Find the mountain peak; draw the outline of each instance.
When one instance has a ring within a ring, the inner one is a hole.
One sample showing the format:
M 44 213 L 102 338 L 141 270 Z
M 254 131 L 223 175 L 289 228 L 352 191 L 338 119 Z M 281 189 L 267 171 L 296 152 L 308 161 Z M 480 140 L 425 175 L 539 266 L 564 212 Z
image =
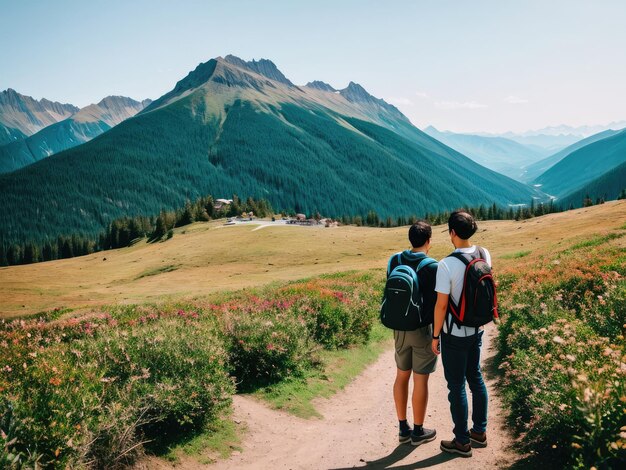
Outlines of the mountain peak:
M 311 88 L 329 92 L 333 92 L 337 91 L 337 90 L 327 83 L 326 83 L 322 81 L 316 80 L 306 84 L 305 86 Z
M 259 60 L 245 61 L 242 59 L 233 55 L 228 55 L 222 59 L 226 62 L 239 67 L 247 69 L 272 80 L 277 81 L 290 86 L 294 86 L 294 84 L 288 79 L 284 75 L 271 60 L 262 58 Z
M 11 129 L 10 134 L 18 133 L 22 136 L 29 136 L 37 132 L 47 126 L 67 118 L 77 112 L 80 109 L 70 104 L 65 104 L 43 98 L 41 100 L 37 100 L 30 96 L 23 95 L 10 87 L 7 90 L 0 92 L 0 125 L 5 127 Z M 4 139 L 0 135 L 0 145 L 6 142 L 6 136 Z
M 140 101 L 135 100 L 129 97 L 123 96 L 111 95 L 107 96 L 97 103 L 97 106 L 103 109 L 112 108 L 127 107 L 136 108 L 140 110 L 150 104 L 153 100 L 147 99 Z
M 38 100 L 30 96 L 23 95 L 12 88 L 8 88 L 0 93 L 0 104 L 23 102 L 31 103 L 35 105 L 44 106 L 61 107 L 71 112 L 76 112 L 79 108 L 72 105 L 49 100 L 45 98 Z
M 397 118 L 407 121 L 409 120 L 394 106 L 381 99 L 375 97 L 366 91 L 361 85 L 351 81 L 347 87 L 339 92 L 347 101 L 358 104 L 371 105 L 377 107 L 383 108 L 388 112 L 392 114 Z
M 348 86 L 344 89 L 340 91 L 341 95 L 345 97 L 348 101 L 355 102 L 374 102 L 383 101 L 374 97 L 365 90 L 361 85 L 351 81 Z
M 150 101 L 144 108 L 142 112 L 146 112 L 155 109 L 165 103 L 172 98 L 192 89 L 200 86 L 207 82 L 214 74 L 219 59 L 212 59 L 206 62 L 200 64 L 184 78 L 177 82 L 175 86 L 171 91 L 154 101 Z

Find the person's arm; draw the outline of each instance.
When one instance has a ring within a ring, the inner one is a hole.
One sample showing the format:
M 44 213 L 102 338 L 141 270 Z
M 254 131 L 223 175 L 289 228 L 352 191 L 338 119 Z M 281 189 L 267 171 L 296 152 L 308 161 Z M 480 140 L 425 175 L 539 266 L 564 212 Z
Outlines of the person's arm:
M 444 259 L 438 265 L 435 290 L 437 294 L 437 299 L 434 310 L 432 349 L 435 354 L 439 354 L 440 335 L 442 330 L 444 320 L 446 315 L 449 297 L 451 289 L 450 275 L 448 267 Z
M 441 332 L 442 330 L 448 304 L 449 294 L 444 294 L 438 291 L 437 296 L 437 300 L 434 311 L 433 337 L 432 342 L 432 351 L 436 354 L 440 354 L 439 345 Z

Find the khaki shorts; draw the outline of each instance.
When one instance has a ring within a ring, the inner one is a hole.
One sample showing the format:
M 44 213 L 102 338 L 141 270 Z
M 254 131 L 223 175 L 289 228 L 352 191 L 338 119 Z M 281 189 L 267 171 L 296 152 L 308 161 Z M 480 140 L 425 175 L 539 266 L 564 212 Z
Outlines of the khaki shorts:
M 434 372 L 436 367 L 437 357 L 432 351 L 432 326 L 431 325 L 412 331 L 398 331 L 394 330 L 395 350 L 395 358 L 398 369 L 405 371 L 410 370 L 419 374 L 429 374 Z

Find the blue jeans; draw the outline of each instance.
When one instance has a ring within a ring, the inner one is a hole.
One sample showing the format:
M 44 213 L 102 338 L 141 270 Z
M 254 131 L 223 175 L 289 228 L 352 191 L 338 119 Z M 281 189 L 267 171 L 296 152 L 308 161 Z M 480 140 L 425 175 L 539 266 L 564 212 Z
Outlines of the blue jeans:
M 466 379 L 472 395 L 472 412 L 473 430 L 478 433 L 486 432 L 488 399 L 487 390 L 482 377 L 480 366 L 480 351 L 482 343 L 483 330 L 477 334 L 466 337 L 458 337 L 443 333 L 442 338 L 441 354 L 444 372 L 449 391 L 448 397 L 454 426 L 454 433 L 456 441 L 461 444 L 469 444 L 468 415 L 468 406 L 465 385 Z

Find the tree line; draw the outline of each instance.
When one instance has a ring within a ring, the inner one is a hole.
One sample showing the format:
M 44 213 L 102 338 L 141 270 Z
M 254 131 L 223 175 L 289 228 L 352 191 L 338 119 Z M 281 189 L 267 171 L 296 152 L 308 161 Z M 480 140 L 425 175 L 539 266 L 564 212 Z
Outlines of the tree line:
M 187 201 L 184 206 L 174 211 L 162 211 L 156 216 L 121 217 L 112 221 L 107 228 L 97 237 L 81 234 L 61 235 L 54 239 L 41 242 L 33 242 L 6 244 L 0 240 L 0 266 L 19 265 L 80 256 L 106 250 L 129 246 L 144 238 L 152 243 L 173 237 L 173 229 L 199 221 L 207 221 L 218 218 L 238 216 L 244 213 L 252 212 L 259 217 L 267 217 L 275 214 L 268 200 L 249 197 L 244 201 L 234 194 L 231 204 L 215 209 L 215 201 L 211 195 L 197 199 L 193 202 Z M 488 206 L 482 205 L 464 208 L 478 220 L 523 220 L 548 214 L 574 209 L 573 204 L 565 208 L 551 200 L 549 203 L 537 202 L 533 198 L 530 203 L 504 208 L 494 203 Z M 382 218 L 373 209 L 362 215 L 344 215 L 337 220 L 346 225 L 377 227 L 393 227 L 410 225 L 421 219 L 416 215 Z M 433 225 L 446 224 L 451 211 L 441 211 L 436 213 L 427 212 L 421 218 Z M 582 202 L 584 207 L 594 205 L 594 201 L 587 195 Z M 622 189 L 618 199 L 626 199 L 626 189 Z M 322 217 L 316 209 L 312 217 L 318 220 Z M 605 199 L 597 198 L 595 204 L 603 204 Z M 295 215 L 295 209 L 282 212 L 291 215 Z
M 478 206 L 467 207 L 463 208 L 475 217 L 476 220 L 522 220 L 538 216 L 559 212 L 566 210 L 559 205 L 555 204 L 553 200 L 547 203 L 537 202 L 533 199 L 529 204 L 522 204 L 505 208 L 494 203 L 488 206 L 482 204 Z M 418 220 L 424 220 L 433 225 L 446 224 L 452 211 L 442 211 L 435 213 L 426 212 L 421 218 L 414 214 L 409 216 L 400 216 L 396 218 L 388 217 L 384 218 L 380 217 L 374 210 L 369 210 L 366 215 L 342 216 L 340 219 L 341 223 L 351 225 L 377 227 L 391 227 L 411 225 Z M 567 210 L 574 209 L 571 205 Z
M 101 251 L 129 246 L 146 237 L 150 243 L 172 238 L 174 228 L 184 226 L 197 221 L 207 221 L 219 218 L 236 216 L 251 212 L 258 217 L 266 217 L 273 214 L 273 209 L 267 200 L 250 197 L 242 201 L 237 195 L 233 195 L 231 203 L 216 210 L 215 199 L 211 195 L 197 199 L 193 202 L 187 201 L 183 207 L 173 211 L 162 210 L 157 216 L 120 217 L 112 221 L 105 230 L 95 237 L 82 233 L 67 235 L 60 235 L 56 238 L 38 242 L 32 241 L 21 243 L 6 243 L 0 239 L 0 266 L 26 264 L 75 257 Z

